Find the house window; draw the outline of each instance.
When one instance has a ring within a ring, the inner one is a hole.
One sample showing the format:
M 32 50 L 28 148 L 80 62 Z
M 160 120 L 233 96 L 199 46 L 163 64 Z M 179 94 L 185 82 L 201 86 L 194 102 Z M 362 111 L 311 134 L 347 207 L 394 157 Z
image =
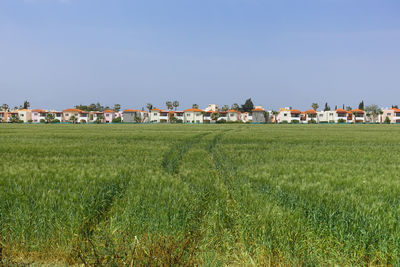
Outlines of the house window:
M 391 113 L 387 113 L 387 116 L 391 116 Z
M 24 114 L 20 114 L 21 117 L 24 117 Z
M 288 114 L 285 113 L 284 116 L 286 117 Z
M 323 114 L 319 114 L 319 117 L 323 117 Z
M 197 114 L 197 118 L 198 117 L 202 114 Z
M 158 114 L 159 113 L 154 113 L 154 116 L 157 116 Z
M 333 113 L 330 113 L 330 116 L 333 116 Z
M 106 117 L 109 117 L 109 114 L 106 114 Z

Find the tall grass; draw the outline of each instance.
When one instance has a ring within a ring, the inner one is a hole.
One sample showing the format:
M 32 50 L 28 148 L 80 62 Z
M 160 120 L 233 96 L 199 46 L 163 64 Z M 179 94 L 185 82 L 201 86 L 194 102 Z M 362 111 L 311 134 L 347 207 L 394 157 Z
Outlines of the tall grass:
M 399 180 L 400 167 L 396 159 L 400 155 L 398 128 L 392 125 L 119 125 L 0 125 L 0 150 L 3 160 L 0 164 L 0 215 L 1 260 L 3 264 L 22 263 L 59 263 L 95 265 L 315 265 L 400 265 Z

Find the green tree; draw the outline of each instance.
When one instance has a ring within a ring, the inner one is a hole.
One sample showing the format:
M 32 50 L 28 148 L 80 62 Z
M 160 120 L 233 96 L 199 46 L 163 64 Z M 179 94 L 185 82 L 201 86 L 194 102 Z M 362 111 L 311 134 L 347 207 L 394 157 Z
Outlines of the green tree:
M 25 109 L 29 109 L 30 107 L 30 103 L 27 99 L 25 102 L 24 100 L 23 108 Z
M 3 104 L 1 107 L 1 110 L 4 111 L 9 111 L 9 106 L 7 104 Z
M 45 117 L 46 123 L 50 123 L 51 121 L 55 119 L 55 115 L 52 113 L 47 113 Z
M 272 113 L 274 116 L 274 123 L 277 123 L 277 117 L 279 113 L 278 111 L 272 111 Z
M 136 123 L 140 123 L 141 121 L 140 117 L 139 116 L 135 116 L 134 119 L 134 120 Z
M 153 109 L 153 105 L 150 103 L 149 102 L 146 106 L 146 108 L 147 108 L 149 112 Z
M 327 104 L 329 103 L 325 103 L 324 111 L 330 111 L 331 109 L 329 105 Z
M 250 112 L 254 109 L 254 105 L 250 97 L 249 100 L 248 98 L 242 106 L 241 104 L 241 111 L 244 112 Z
M 226 111 L 229 110 L 229 106 L 228 105 L 224 105 L 221 109 L 222 111 Z
M 168 110 L 172 110 L 173 108 L 173 103 L 171 101 L 167 101 L 166 104 L 166 106 Z
M 95 122 L 97 124 L 101 124 L 103 122 L 104 118 L 105 117 L 101 114 L 97 114 L 97 116 Z
M 121 105 L 119 104 L 115 104 L 114 107 L 114 111 L 118 113 L 121 109 Z
M 239 105 L 236 103 L 234 103 L 231 107 L 232 110 L 239 110 Z
M 192 107 L 194 109 L 198 109 L 199 107 L 199 105 L 197 104 L 193 104 Z
M 378 105 L 374 104 L 370 104 L 372 105 L 369 105 L 365 107 L 365 111 L 371 116 L 369 117 L 372 117 L 373 122 L 376 122 L 379 115 L 381 111 L 381 110 Z
M 211 119 L 215 121 L 217 121 L 220 116 L 220 113 L 218 112 L 213 112 L 211 115 Z
M 175 112 L 178 106 L 179 108 L 179 101 L 175 101 L 177 100 L 173 101 L 173 103 L 172 104 L 175 109 Z
M 74 115 L 70 117 L 69 121 L 73 123 L 74 125 L 76 123 L 78 119 L 77 119 Z
M 363 110 L 364 110 L 364 101 L 362 100 L 359 105 L 358 108 L 358 109 Z
M 319 107 L 318 103 L 312 103 L 311 107 L 316 111 Z

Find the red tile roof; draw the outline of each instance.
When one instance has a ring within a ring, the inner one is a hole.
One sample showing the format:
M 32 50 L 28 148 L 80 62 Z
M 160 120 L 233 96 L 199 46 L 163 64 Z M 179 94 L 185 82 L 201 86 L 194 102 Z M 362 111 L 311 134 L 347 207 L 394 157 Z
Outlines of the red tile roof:
M 105 110 L 104 113 L 115 113 L 115 111 L 113 110 Z
M 311 109 L 308 110 L 303 113 L 308 114 L 316 114 L 317 112 L 315 110 Z
M 290 112 L 292 113 L 290 114 L 301 114 L 301 111 L 296 109 L 292 109 Z
M 266 111 L 264 109 L 260 108 L 256 108 L 251 111 Z

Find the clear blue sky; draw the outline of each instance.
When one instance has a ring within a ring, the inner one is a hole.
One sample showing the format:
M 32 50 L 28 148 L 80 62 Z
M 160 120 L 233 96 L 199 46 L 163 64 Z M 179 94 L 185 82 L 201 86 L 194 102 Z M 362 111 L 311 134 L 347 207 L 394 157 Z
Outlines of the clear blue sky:
M 209 103 L 225 104 L 242 103 L 251 96 L 255 104 L 271 109 L 288 106 L 304 109 L 309 108 L 312 102 L 329 103 L 331 107 L 342 104 L 356 106 L 362 99 L 368 104 L 374 103 L 384 107 L 400 103 L 400 0 L 200 0 L 0 0 L 0 104 L 19 105 L 27 98 L 33 107 L 62 109 L 79 104 L 98 102 L 109 105 L 119 103 L 124 108 L 141 108 L 149 102 L 163 109 L 166 100 L 179 100 L 183 109 L 196 103 L 203 107 Z

